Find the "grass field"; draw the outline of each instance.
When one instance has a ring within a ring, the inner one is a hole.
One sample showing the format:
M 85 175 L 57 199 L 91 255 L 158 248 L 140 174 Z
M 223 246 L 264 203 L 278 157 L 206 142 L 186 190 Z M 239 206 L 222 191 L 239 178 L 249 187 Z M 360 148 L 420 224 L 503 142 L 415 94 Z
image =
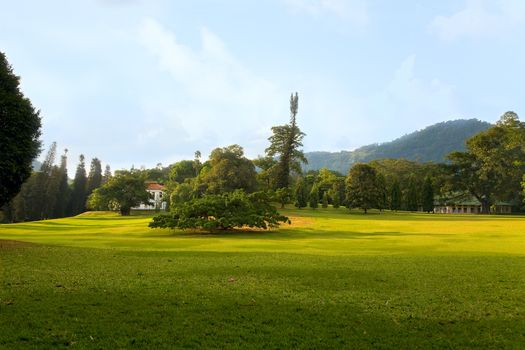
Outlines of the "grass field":
M 110 213 L 86 214 L 73 218 L 0 226 L 0 273 L 0 348 L 259 348 L 454 349 L 521 349 L 525 347 L 525 218 L 519 217 L 388 213 L 365 215 L 339 210 L 296 211 L 289 209 L 283 212 L 292 218 L 293 224 L 271 232 L 236 232 L 217 234 L 147 229 L 150 218 L 143 216 L 123 218 Z

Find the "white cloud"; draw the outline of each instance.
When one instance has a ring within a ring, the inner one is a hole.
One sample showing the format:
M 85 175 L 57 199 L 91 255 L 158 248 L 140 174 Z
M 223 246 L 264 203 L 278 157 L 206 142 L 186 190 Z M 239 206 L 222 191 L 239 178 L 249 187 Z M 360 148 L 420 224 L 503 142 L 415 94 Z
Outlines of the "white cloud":
M 368 10 L 365 1 L 361 0 L 285 0 L 285 2 L 292 11 L 298 13 L 307 13 L 315 17 L 318 17 L 324 14 L 329 14 L 334 15 L 342 19 L 350 22 L 357 26 L 365 26 L 368 22 Z
M 437 35 L 444 40 L 451 41 L 465 37 L 468 38 L 493 38 L 502 36 L 512 31 L 525 22 L 525 1 L 521 0 L 500 0 L 496 1 L 480 0 L 467 0 L 464 8 L 457 12 L 449 16 L 436 16 L 429 26 L 429 30 Z
M 272 82 L 251 72 L 230 53 L 221 39 L 207 28 L 201 28 L 201 47 L 196 49 L 178 41 L 175 35 L 153 19 L 147 19 L 142 22 L 139 31 L 140 42 L 156 59 L 160 70 L 168 73 L 176 85 L 171 98 L 156 98 L 143 103 L 145 114 L 154 117 L 157 125 L 166 125 L 168 127 L 157 129 L 153 132 L 147 128 L 139 137 L 142 143 L 148 142 L 148 138 L 164 141 L 183 136 L 186 144 L 206 152 L 209 148 L 238 143 L 245 147 L 247 154 L 253 156 L 264 151 L 271 125 L 287 122 L 278 116 L 286 115 L 286 93 L 280 94 Z M 159 113 L 159 109 L 173 111 L 169 113 Z M 278 100 L 283 100 L 283 105 L 273 103 Z

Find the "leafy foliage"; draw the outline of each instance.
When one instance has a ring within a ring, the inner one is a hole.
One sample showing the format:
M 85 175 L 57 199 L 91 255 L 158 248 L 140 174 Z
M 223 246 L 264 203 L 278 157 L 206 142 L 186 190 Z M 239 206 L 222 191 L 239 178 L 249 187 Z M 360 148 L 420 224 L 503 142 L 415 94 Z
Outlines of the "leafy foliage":
M 308 196 L 306 184 L 304 178 L 300 177 L 302 178 L 299 178 L 295 186 L 295 190 L 294 192 L 296 201 L 295 202 L 295 206 L 300 209 L 306 207 L 307 205 Z
M 361 208 L 366 214 L 368 209 L 377 208 L 380 200 L 380 187 L 378 183 L 376 170 L 368 164 L 358 163 L 351 168 L 347 178 L 347 205 L 351 208 Z
M 107 183 L 95 190 L 90 196 L 88 200 L 88 206 L 93 209 L 98 210 L 118 209 L 122 215 L 129 215 L 132 207 L 136 206 L 142 203 L 146 203 L 151 199 L 151 195 L 146 190 L 145 177 L 140 171 L 117 171 L 115 175 L 109 179 Z
M 207 194 L 217 194 L 241 189 L 247 192 L 254 192 L 257 188 L 257 184 L 255 168 L 252 162 L 244 156 L 244 151 L 242 147 L 238 145 L 232 145 L 227 147 L 214 149 L 211 153 L 209 161 L 204 166 L 200 173 L 198 181 L 204 185 Z
M 246 227 L 266 229 L 279 226 L 280 223 L 291 222 L 288 218 L 278 213 L 275 207 L 271 205 L 270 199 L 266 193 L 262 192 L 257 192 L 249 194 L 241 190 L 237 190 L 233 192 L 214 195 L 206 195 L 201 198 L 197 198 L 173 208 L 171 213 L 154 217 L 149 226 L 155 228 L 203 229 L 208 231 L 223 230 Z
M 490 207 L 497 200 L 507 200 L 515 202 L 519 202 L 520 182 L 525 170 L 525 123 L 519 121 L 518 116 L 513 112 L 508 112 L 503 115 L 498 123 L 489 129 L 476 135 L 468 140 L 466 152 L 454 152 L 448 155 L 454 166 L 454 177 L 453 182 L 455 189 L 467 192 L 481 203 L 482 213 L 489 213 Z
M 16 76 L 8 62 L 4 53 L 0 52 L 0 172 L 0 208 L 10 201 L 19 191 L 22 185 L 31 175 L 33 159 L 40 153 L 40 134 L 41 122 L 39 114 L 32 105 L 29 99 L 24 96 L 20 90 L 20 78 Z

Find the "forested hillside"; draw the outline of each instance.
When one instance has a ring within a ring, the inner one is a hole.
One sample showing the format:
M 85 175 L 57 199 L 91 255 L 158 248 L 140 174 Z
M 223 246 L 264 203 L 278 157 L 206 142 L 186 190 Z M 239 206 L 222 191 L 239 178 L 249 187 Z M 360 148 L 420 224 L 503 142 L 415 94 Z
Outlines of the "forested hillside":
M 492 124 L 475 119 L 463 120 L 463 119 L 438 123 L 421 130 L 408 134 L 390 142 L 369 145 L 361 147 L 353 151 L 329 152 L 310 152 L 305 154 L 309 163 L 303 167 L 307 170 L 316 170 L 324 167 L 346 174 L 353 163 L 358 162 L 365 162 L 377 159 L 388 158 L 403 158 L 409 160 L 425 162 L 429 161 L 438 162 L 445 162 L 446 155 L 453 151 L 463 151 L 465 147 L 465 140 L 481 131 L 488 129 Z

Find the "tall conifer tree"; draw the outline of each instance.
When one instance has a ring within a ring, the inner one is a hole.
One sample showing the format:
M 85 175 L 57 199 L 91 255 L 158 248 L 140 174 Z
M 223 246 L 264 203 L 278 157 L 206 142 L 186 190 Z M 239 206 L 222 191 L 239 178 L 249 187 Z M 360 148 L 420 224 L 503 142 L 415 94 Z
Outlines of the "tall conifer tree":
M 102 180 L 103 176 L 102 173 L 102 169 L 100 160 L 97 158 L 93 158 L 91 162 L 89 175 L 87 181 L 86 197 L 88 197 L 93 191 L 95 189 L 101 186 L 102 184 Z
M 70 190 L 68 182 L 67 163 L 67 152 L 69 151 L 65 148 L 64 153 L 61 157 L 61 161 L 59 170 L 58 179 L 59 184 L 55 208 L 54 217 L 65 217 L 67 213 L 67 208 L 70 197 Z
M 291 95 L 290 100 L 290 123 L 286 125 L 272 127 L 273 134 L 269 139 L 271 144 L 266 150 L 267 156 L 272 157 L 278 156 L 278 161 L 275 172 L 276 176 L 275 184 L 276 188 L 285 188 L 289 187 L 290 173 L 292 170 L 298 173 L 301 172 L 300 162 L 308 163 L 300 147 L 302 147 L 302 140 L 305 135 L 297 125 L 296 118 L 298 111 L 298 94 L 296 93 Z
M 434 192 L 431 178 L 428 175 L 425 179 L 423 186 L 422 195 L 422 203 L 423 211 L 428 213 L 433 212 L 434 208 Z
M 87 180 L 85 166 L 85 160 L 84 155 L 81 154 L 79 158 L 79 163 L 77 167 L 72 189 L 70 204 L 70 215 L 77 215 L 85 211 L 86 201 L 87 200 L 86 191 Z
M 401 206 L 401 191 L 399 183 L 396 179 L 394 181 L 391 188 L 390 195 L 390 209 L 394 211 L 400 210 Z

